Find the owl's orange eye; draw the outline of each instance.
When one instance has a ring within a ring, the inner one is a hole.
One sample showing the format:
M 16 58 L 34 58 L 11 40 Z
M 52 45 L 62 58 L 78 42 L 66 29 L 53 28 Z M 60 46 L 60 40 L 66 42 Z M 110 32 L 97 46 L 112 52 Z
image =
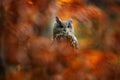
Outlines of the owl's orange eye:
M 69 28 L 70 28 L 70 26 L 66 26 Z
M 64 28 L 62 27 L 64 26 L 60 25 L 61 28 Z

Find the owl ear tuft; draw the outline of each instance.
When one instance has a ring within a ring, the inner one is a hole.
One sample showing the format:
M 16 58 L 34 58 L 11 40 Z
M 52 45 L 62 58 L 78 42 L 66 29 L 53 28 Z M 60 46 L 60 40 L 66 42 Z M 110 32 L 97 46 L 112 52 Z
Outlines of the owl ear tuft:
M 67 22 L 70 24 L 74 21 L 71 19 Z
M 56 16 L 56 22 L 59 24 L 61 24 L 61 22 L 59 18 L 59 17 Z

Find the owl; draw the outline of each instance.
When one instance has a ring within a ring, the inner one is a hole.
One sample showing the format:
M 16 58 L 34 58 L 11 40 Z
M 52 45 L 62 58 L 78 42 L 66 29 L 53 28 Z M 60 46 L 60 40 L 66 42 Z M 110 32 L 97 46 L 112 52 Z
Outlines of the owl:
M 67 21 L 64 21 L 60 20 L 57 16 L 56 19 L 56 23 L 54 24 L 53 33 L 53 41 L 57 41 L 58 42 L 62 39 L 64 39 L 68 41 L 68 43 L 69 41 L 72 46 L 73 47 L 77 49 L 78 47 L 78 42 L 76 36 L 74 34 L 74 27 L 72 25 L 72 21 L 73 23 L 72 19 L 71 19 Z

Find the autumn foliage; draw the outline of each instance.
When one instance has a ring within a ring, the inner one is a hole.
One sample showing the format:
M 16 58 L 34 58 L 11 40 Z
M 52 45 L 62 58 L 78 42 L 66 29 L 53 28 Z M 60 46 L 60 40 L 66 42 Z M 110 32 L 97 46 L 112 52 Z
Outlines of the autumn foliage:
M 119 7 L 120 1 L 118 0 L 63 0 L 0 0 L 0 80 L 120 80 L 120 42 L 120 5 Z M 65 42 L 54 42 L 52 45 L 52 28 L 54 24 L 55 20 L 55 16 L 59 16 L 62 20 L 66 20 L 72 17 L 73 21 L 73 25 L 75 29 L 75 34 L 78 40 L 79 44 L 79 49 L 74 49 Z

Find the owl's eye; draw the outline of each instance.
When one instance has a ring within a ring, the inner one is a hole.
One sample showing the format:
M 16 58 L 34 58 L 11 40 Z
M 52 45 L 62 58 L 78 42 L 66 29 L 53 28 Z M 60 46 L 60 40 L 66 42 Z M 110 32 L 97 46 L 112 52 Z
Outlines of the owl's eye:
M 60 25 L 61 28 L 64 28 L 62 27 L 64 26 Z

